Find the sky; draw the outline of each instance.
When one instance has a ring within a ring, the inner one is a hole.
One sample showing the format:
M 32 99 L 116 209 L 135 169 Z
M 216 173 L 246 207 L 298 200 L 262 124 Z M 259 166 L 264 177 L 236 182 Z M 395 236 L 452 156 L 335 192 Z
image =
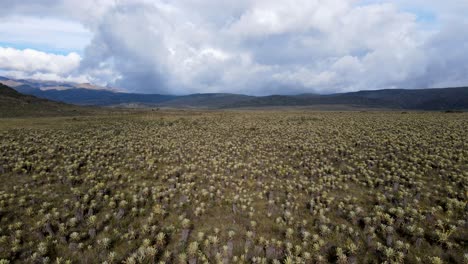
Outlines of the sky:
M 1 0 L 0 19 L 0 75 L 18 78 L 80 82 L 113 86 L 129 92 L 179 94 L 223 92 L 257 95 L 312 93 L 329 93 L 392 88 L 406 88 L 411 89 L 468 85 L 468 0 L 462 0 L 251 0 L 21 0 Z

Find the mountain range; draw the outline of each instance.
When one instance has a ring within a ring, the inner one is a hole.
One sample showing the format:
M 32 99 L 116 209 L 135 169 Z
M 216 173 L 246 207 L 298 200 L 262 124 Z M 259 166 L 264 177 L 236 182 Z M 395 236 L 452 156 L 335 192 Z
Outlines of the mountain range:
M 19 80 L 0 77 L 0 83 L 11 86 L 18 92 L 46 99 L 70 104 L 81 105 L 128 107 L 161 107 L 184 108 L 200 108 L 217 109 L 240 108 L 275 107 L 308 107 L 329 108 L 333 106 L 343 106 L 351 108 L 401 109 L 414 110 L 468 110 L 468 87 L 419 89 L 412 90 L 402 89 L 391 89 L 330 94 L 325 95 L 313 94 L 287 95 L 254 96 L 238 94 L 220 93 L 194 94 L 181 96 L 158 94 L 143 94 L 119 92 L 115 89 L 87 84 L 36 81 L 32 80 Z

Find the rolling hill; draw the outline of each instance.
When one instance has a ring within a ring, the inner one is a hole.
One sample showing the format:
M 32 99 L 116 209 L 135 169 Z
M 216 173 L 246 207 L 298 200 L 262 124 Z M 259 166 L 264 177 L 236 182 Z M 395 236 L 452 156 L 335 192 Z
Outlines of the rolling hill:
M 43 116 L 79 115 L 88 112 L 81 107 L 69 105 L 35 97 L 30 95 L 24 95 L 5 85 L 0 84 L 0 118 L 9 117 Z
M 445 110 L 449 109 L 466 110 L 468 109 L 468 87 L 459 87 L 457 88 L 443 88 L 410 90 L 400 89 L 390 89 L 371 91 L 362 91 L 354 93 L 355 95 L 363 98 L 383 100 L 389 104 L 402 109 L 429 110 Z
M 369 91 L 364 91 L 324 95 L 310 95 L 306 94 L 291 96 L 285 96 L 277 95 L 261 97 L 257 97 L 247 101 L 241 102 L 226 106 L 229 108 L 266 106 L 291 106 L 344 105 L 357 107 L 395 109 L 418 110 L 468 110 L 468 87 L 460 87 L 458 88 L 426 89 L 409 90 L 401 89 L 392 89 Z
M 179 96 L 168 100 L 163 101 L 158 105 L 165 107 L 174 107 L 197 108 L 221 108 L 238 103 L 246 102 L 257 97 L 252 96 L 238 94 L 217 93 L 209 93 L 205 94 L 195 94 L 183 96 Z
M 141 94 L 123 93 L 106 90 L 94 90 L 82 88 L 75 88 L 64 90 L 57 90 L 53 89 L 49 90 L 42 90 L 26 85 L 22 85 L 13 88 L 22 93 L 36 96 L 42 98 L 72 104 L 81 105 L 108 106 L 135 103 L 145 105 L 154 105 L 177 97 L 170 95 L 148 94 Z
M 77 88 L 79 84 L 74 84 L 68 89 L 46 89 L 25 84 L 28 81 L 4 78 L 1 82 L 21 82 L 23 83 L 12 88 L 22 93 L 42 98 L 65 103 L 79 105 L 130 107 L 155 107 L 223 109 L 240 108 L 277 107 L 310 107 L 328 109 L 338 106 L 355 109 L 364 108 L 414 110 L 468 110 L 468 87 L 408 90 L 404 89 L 391 89 L 342 93 L 324 95 L 312 94 L 288 95 L 253 96 L 238 94 L 218 93 L 194 94 L 181 96 L 157 94 L 148 94 L 126 93 L 103 89 Z

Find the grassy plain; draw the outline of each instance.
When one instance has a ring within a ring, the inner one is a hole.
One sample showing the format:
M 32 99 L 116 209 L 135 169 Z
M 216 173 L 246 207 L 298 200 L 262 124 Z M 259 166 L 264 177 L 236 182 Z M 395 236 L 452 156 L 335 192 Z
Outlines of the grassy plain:
M 467 263 L 468 259 L 468 113 L 332 112 L 316 112 L 304 110 L 276 111 L 174 111 L 145 111 L 107 115 L 44 118 L 0 119 L 0 263 L 209 263 Z

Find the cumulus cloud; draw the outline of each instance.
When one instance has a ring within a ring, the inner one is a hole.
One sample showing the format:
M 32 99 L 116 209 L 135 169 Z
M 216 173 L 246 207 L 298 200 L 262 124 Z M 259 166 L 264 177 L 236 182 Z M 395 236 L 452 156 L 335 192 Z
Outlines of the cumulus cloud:
M 49 73 L 66 74 L 76 69 L 80 64 L 81 57 L 75 53 L 71 53 L 67 55 L 60 55 L 50 54 L 30 49 L 20 50 L 9 48 L 4 48 L 0 47 L 0 68 L 7 70 L 14 70 L 26 72 L 40 72 Z
M 18 49 L 0 47 L 0 67 L 2 75 L 20 79 L 30 79 L 63 81 L 83 83 L 94 82 L 99 83 L 99 79 L 94 78 L 93 76 L 105 76 L 110 80 L 115 80 L 115 73 L 104 70 L 100 70 L 96 68 L 83 74 L 79 71 L 82 58 L 76 53 L 72 52 L 66 55 L 59 55 L 51 53 L 47 53 L 31 49 L 26 49 L 22 50 Z
M 92 81 L 111 84 L 136 92 L 171 93 L 180 94 L 198 92 L 231 92 L 257 94 L 315 92 L 324 93 L 365 89 L 394 88 L 420 88 L 467 84 L 468 25 L 466 1 L 458 0 L 443 3 L 435 0 L 382 1 L 372 0 L 295 0 L 291 1 L 269 0 L 195 0 L 162 1 L 156 0 L 83 0 L 79 2 L 68 0 L 49 0 L 39 1 L 25 0 L 21 1 L 6 1 L 5 5 L 17 16 L 44 16 L 56 19 L 71 19 L 76 23 L 81 23 L 93 35 L 81 56 L 69 55 L 64 56 L 71 65 L 59 69 L 46 60 L 42 68 L 25 57 L 23 50 L 20 56 L 9 50 L 9 60 L 4 57 L 0 68 L 28 72 L 54 74 L 63 78 L 71 76 L 83 76 Z M 22 62 L 9 63 L 14 56 Z M 53 61 L 65 60 L 54 57 Z

